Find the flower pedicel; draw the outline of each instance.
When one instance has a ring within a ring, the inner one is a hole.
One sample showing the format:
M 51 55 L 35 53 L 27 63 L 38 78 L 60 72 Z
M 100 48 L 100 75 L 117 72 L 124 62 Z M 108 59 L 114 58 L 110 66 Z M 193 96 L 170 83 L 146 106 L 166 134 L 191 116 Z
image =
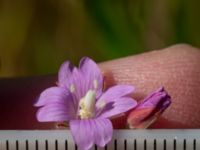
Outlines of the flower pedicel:
M 104 81 L 103 76 L 99 68 L 95 62 L 89 58 L 85 57 L 80 62 L 79 68 L 75 67 L 68 61 L 62 64 L 58 73 L 58 82 L 57 86 L 51 87 L 45 90 L 41 93 L 39 98 L 35 106 L 40 107 L 37 113 L 37 117 L 38 121 L 43 122 L 55 122 L 59 123 L 61 122 L 60 126 L 65 126 L 65 122 L 69 123 L 70 130 L 72 135 L 75 142 L 81 150 L 88 150 L 95 144 L 101 147 L 103 147 L 112 139 L 113 129 L 112 123 L 109 118 L 119 115 L 135 108 L 137 108 L 137 103 L 134 99 L 129 96 L 134 91 L 134 87 L 129 85 L 116 85 L 110 88 L 105 91 L 103 88 Z M 134 122 L 130 116 L 129 123 Z

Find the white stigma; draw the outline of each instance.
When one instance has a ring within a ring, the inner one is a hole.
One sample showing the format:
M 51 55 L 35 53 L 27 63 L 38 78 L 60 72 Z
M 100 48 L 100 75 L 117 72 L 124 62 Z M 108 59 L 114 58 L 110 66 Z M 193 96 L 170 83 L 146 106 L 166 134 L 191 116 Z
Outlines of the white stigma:
M 95 106 L 95 98 L 96 94 L 94 90 L 89 90 L 83 98 L 81 99 L 79 104 L 80 108 L 79 114 L 81 119 L 85 119 L 92 118 L 94 116 Z
M 75 92 L 76 89 L 74 84 L 71 84 L 70 87 L 70 91 L 71 93 Z
M 91 90 L 89 90 L 86 95 L 85 98 L 85 105 L 88 110 L 93 111 L 94 111 L 95 101 L 95 91 Z

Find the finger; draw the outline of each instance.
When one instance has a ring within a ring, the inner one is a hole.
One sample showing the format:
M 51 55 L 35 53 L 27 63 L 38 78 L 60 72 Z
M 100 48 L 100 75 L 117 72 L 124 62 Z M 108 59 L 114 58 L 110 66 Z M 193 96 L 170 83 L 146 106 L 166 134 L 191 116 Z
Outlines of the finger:
M 173 101 L 171 106 L 163 115 L 164 119 L 162 119 L 154 126 L 161 128 L 199 127 L 200 125 L 199 116 L 200 112 L 199 108 L 200 104 L 198 94 L 200 90 L 198 85 L 200 81 L 199 74 L 199 51 L 194 48 L 184 45 L 173 46 L 165 49 L 166 50 L 152 52 L 144 54 L 121 59 L 100 64 L 101 67 L 106 77 L 106 82 L 107 86 L 119 83 L 125 83 L 134 85 L 137 90 L 134 96 L 137 99 L 141 99 L 160 86 L 165 86 L 167 90 L 172 97 Z M 37 95 L 46 88 L 55 84 L 56 78 L 54 77 L 38 77 L 34 78 L 5 80 L 1 81 L 0 91 L 1 103 L 0 108 L 1 120 L 6 120 L 0 123 L 0 129 L 26 129 L 49 128 L 53 128 L 53 124 L 38 123 L 35 116 L 36 108 L 32 107 L 32 106 Z
M 113 84 L 125 83 L 134 85 L 136 87 L 136 91 L 133 96 L 137 99 L 141 100 L 143 98 L 148 94 L 163 85 L 172 97 L 172 104 L 166 111 L 163 115 L 165 121 L 160 121 L 156 126 L 160 128 L 177 128 L 181 127 L 194 128 L 200 127 L 200 73 L 200 52 L 198 49 L 191 47 L 187 45 L 176 45 L 165 49 L 160 51 L 154 51 L 147 53 L 111 61 L 99 64 L 106 77 L 106 82 L 108 87 Z

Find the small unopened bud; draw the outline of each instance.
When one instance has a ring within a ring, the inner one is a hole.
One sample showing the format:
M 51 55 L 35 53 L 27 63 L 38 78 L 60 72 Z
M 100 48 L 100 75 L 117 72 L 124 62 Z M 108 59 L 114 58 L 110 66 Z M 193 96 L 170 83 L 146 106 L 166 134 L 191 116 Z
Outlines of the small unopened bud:
M 132 111 L 129 115 L 127 120 L 129 128 L 135 129 L 146 128 L 148 127 L 158 119 L 158 118 L 171 103 L 171 99 L 170 97 L 164 89 L 165 88 L 160 88 L 160 89 L 154 92 L 147 97 L 140 103 L 138 105 L 136 108 L 132 110 Z

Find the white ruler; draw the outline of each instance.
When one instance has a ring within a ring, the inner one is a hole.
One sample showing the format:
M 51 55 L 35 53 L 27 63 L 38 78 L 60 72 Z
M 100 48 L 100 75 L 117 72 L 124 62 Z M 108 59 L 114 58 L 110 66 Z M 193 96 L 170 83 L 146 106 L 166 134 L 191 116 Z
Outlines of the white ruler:
M 147 129 L 148 130 L 115 130 L 114 132 L 112 141 L 107 145 L 103 148 L 95 146 L 91 150 L 200 150 L 200 129 L 195 129 L 175 130 L 171 129 L 159 130 L 160 129 L 155 130 L 151 130 Z M 77 150 L 77 146 L 74 143 L 71 135 L 69 130 L 11 130 L 2 130 L 0 133 L 0 150 Z M 87 139 L 87 135 L 86 136 Z

